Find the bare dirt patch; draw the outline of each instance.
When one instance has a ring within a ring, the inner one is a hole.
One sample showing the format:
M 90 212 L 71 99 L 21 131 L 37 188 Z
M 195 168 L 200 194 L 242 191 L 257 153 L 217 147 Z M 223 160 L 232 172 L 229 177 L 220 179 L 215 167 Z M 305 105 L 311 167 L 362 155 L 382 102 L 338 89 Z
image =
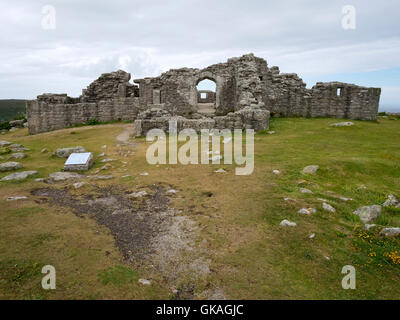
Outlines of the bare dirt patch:
M 170 202 L 172 195 L 167 193 L 166 188 L 158 184 L 147 187 L 149 191 L 147 196 L 140 198 L 130 198 L 131 191 L 123 190 L 118 186 L 111 186 L 105 187 L 93 186 L 93 190 L 90 194 L 78 195 L 71 194 L 69 186 L 61 189 L 53 188 L 46 188 L 36 189 L 31 192 L 40 202 L 50 198 L 50 204 L 71 208 L 78 217 L 89 216 L 110 230 L 117 246 L 127 260 L 137 266 L 148 268 L 159 274 L 173 286 L 178 286 L 183 278 L 195 279 L 199 277 L 204 277 L 210 272 L 209 265 L 210 261 L 202 257 L 200 253 L 196 250 L 195 239 L 198 231 L 195 222 L 186 216 L 178 215 L 175 209 L 170 206 Z

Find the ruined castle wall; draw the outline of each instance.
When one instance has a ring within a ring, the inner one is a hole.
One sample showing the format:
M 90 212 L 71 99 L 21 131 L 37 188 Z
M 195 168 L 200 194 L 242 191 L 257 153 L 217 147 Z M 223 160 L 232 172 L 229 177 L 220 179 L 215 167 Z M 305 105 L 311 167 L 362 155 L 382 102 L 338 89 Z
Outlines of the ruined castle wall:
M 312 99 L 311 106 L 311 117 L 330 117 L 369 120 L 376 120 L 379 107 L 379 102 L 381 91 L 379 88 L 369 88 L 338 82 L 330 82 L 326 83 L 317 83 L 311 90 Z
M 208 79 L 216 83 L 215 103 L 216 117 L 213 121 L 216 126 L 223 123 L 229 128 L 249 127 L 250 123 L 240 120 L 242 110 L 269 111 L 272 116 L 291 117 L 295 116 L 310 117 L 327 117 L 372 120 L 376 120 L 381 90 L 377 88 L 369 88 L 338 82 L 318 83 L 311 89 L 307 89 L 305 84 L 297 74 L 289 73 L 281 73 L 278 67 L 269 68 L 266 61 L 251 54 L 229 59 L 226 63 L 215 64 L 203 69 L 184 68 L 167 71 L 158 77 L 134 80 L 139 86 L 130 83 L 130 74 L 121 70 L 102 75 L 85 89 L 80 97 L 72 98 L 64 94 L 46 94 L 38 96 L 38 100 L 27 102 L 29 133 L 35 133 L 58 129 L 80 123 L 84 123 L 93 118 L 102 122 L 114 120 L 135 120 L 140 112 L 157 108 L 166 112 L 168 116 L 180 116 L 195 120 L 203 118 L 202 114 L 198 113 L 199 93 L 196 87 L 201 80 Z M 258 127 L 257 120 L 251 120 L 251 126 Z
M 40 99 L 27 102 L 27 113 L 29 134 L 35 134 L 60 129 L 74 125 L 86 123 L 90 120 L 94 119 L 101 122 L 117 120 L 135 120 L 139 111 L 140 111 L 138 98 L 117 98 L 109 100 L 104 100 L 97 103 L 86 102 L 84 103 L 60 103 L 54 102 L 52 98 L 48 99 Z

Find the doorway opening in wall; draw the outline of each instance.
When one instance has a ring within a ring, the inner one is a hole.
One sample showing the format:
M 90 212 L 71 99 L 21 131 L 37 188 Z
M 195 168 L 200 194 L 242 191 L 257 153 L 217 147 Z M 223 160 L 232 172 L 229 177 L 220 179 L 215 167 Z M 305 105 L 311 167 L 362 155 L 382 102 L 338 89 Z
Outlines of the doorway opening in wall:
M 203 114 L 207 116 L 211 116 L 215 115 L 216 107 L 216 84 L 214 80 L 206 78 L 207 79 L 200 79 L 198 82 L 196 87 L 197 91 L 197 104 L 198 108 L 197 112 Z

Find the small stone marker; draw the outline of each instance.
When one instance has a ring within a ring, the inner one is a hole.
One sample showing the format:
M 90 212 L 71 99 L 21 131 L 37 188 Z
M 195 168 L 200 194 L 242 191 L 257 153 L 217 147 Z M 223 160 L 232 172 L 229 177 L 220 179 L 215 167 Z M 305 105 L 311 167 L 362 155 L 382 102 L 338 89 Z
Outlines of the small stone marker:
M 85 171 L 90 169 L 93 164 L 93 157 L 92 153 L 88 152 L 90 153 L 72 153 L 68 158 L 64 165 L 64 171 Z

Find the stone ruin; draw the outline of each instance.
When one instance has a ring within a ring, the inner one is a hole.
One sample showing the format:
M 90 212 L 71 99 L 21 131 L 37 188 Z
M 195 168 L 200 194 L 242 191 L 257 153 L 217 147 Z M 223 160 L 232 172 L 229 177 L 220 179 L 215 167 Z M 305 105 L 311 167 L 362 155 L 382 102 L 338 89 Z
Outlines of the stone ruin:
M 264 59 L 256 57 L 251 53 L 238 58 L 231 58 L 225 63 L 216 64 L 203 69 L 182 68 L 170 70 L 155 78 L 137 79 L 130 83 L 131 75 L 122 70 L 102 75 L 85 89 L 80 97 L 73 98 L 63 94 L 44 94 L 27 103 L 28 126 L 30 135 L 63 128 L 77 124 L 86 123 L 90 120 L 105 122 L 117 120 L 127 120 L 134 121 L 136 136 L 141 136 L 153 128 L 168 130 L 168 120 L 177 120 L 178 129 L 191 128 L 197 131 L 204 129 L 253 129 L 257 131 L 269 129 L 269 117 L 325 117 L 367 120 L 377 120 L 381 88 L 370 88 L 339 82 L 318 83 L 311 89 L 307 89 L 305 83 L 295 73 L 280 73 L 279 67 L 269 67 Z M 206 78 L 216 83 L 216 92 L 197 90 L 196 86 Z

